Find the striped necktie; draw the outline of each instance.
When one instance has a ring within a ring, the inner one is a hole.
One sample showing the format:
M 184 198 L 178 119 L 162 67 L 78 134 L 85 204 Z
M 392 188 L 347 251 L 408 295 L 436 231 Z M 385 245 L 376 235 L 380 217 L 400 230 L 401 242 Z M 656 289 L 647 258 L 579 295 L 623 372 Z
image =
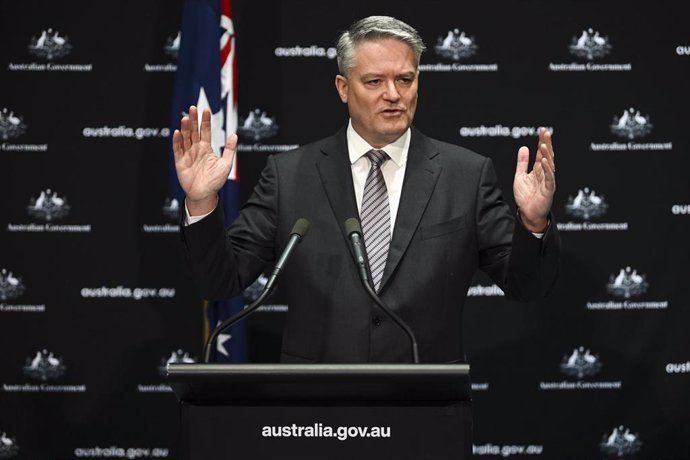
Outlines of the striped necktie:
M 360 214 L 366 249 L 375 290 L 379 290 L 384 270 L 391 238 L 390 219 L 390 211 L 388 193 L 381 169 L 382 164 L 390 157 L 382 150 L 371 150 L 366 154 L 372 164 L 365 183 L 361 212 Z

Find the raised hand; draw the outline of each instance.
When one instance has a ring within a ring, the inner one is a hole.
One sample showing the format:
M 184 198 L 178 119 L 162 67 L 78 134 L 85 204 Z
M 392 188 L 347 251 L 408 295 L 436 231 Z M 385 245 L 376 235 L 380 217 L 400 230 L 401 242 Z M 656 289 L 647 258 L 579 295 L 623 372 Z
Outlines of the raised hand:
M 182 118 L 180 130 L 175 130 L 173 134 L 173 150 L 177 175 L 181 186 L 186 195 L 186 203 L 191 215 L 202 215 L 212 211 L 215 207 L 217 202 L 217 194 L 227 180 L 232 167 L 237 145 L 237 136 L 234 134 L 227 139 L 224 151 L 221 157 L 216 156 L 212 149 L 211 136 L 211 114 L 209 110 L 203 110 L 200 129 L 198 127 L 198 109 L 194 106 L 190 106 L 189 115 Z
M 529 149 L 523 146 L 518 150 L 517 164 L 513 187 L 515 202 L 518 207 L 523 225 L 532 232 L 544 232 L 548 225 L 548 215 L 551 208 L 556 187 L 554 153 L 552 144 L 551 135 L 544 127 L 539 129 L 539 140 L 534 167 L 528 174 L 529 154 Z

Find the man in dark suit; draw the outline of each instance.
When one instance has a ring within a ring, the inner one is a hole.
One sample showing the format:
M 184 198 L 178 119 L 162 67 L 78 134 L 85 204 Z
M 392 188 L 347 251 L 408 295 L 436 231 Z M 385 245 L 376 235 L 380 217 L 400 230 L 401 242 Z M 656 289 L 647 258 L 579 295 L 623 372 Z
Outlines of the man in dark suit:
M 286 243 L 295 220 L 302 217 L 311 221 L 311 231 L 294 253 L 281 280 L 289 306 L 284 333 L 281 359 L 285 362 L 410 362 L 409 342 L 403 332 L 376 307 L 363 289 L 342 223 L 348 218 L 361 216 L 373 285 L 385 303 L 410 325 L 418 339 L 421 362 L 463 362 L 462 311 L 471 278 L 478 267 L 487 273 L 511 298 L 526 300 L 544 297 L 556 280 L 560 243 L 549 213 L 555 189 L 555 166 L 550 134 L 541 129 L 533 171 L 528 172 L 529 152 L 525 146 L 519 149 L 514 187 L 515 200 L 519 209 L 517 220 L 504 201 L 490 160 L 467 150 L 426 137 L 411 126 L 416 106 L 420 55 L 425 47 L 416 30 L 390 17 L 369 17 L 355 23 L 338 41 L 339 74 L 334 81 L 341 100 L 348 105 L 350 123 L 333 136 L 289 152 L 271 156 L 254 191 L 235 222 L 226 230 L 222 212 L 217 206 L 217 193 L 227 179 L 238 139 L 231 135 L 220 158 L 211 151 L 210 112 L 203 112 L 199 131 L 197 110 L 193 106 L 174 135 L 173 144 L 179 181 L 186 193 L 186 220 L 183 237 L 198 286 L 207 299 L 235 296 L 273 263 Z

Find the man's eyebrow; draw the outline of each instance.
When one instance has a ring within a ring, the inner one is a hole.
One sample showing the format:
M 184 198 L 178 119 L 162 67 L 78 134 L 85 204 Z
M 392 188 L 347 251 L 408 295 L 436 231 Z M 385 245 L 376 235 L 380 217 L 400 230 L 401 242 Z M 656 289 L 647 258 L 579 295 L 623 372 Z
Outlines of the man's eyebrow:
M 372 72 L 370 73 L 366 73 L 361 75 L 362 80 L 363 79 L 374 78 L 380 78 L 385 77 L 385 73 L 378 73 Z M 408 76 L 412 77 L 416 75 L 416 71 L 405 71 L 394 75 L 397 77 L 401 77 Z

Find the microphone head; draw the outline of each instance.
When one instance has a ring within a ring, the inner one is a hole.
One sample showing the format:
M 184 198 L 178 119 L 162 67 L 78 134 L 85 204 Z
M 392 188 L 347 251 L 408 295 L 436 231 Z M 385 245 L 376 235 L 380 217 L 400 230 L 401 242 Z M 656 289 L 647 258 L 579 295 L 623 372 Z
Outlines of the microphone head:
M 310 227 L 310 223 L 307 219 L 303 218 L 299 218 L 295 223 L 291 232 L 291 236 L 295 234 L 303 238 L 307 234 Z
M 345 221 L 345 229 L 346 233 L 349 237 L 351 234 L 356 233 L 360 235 L 362 234 L 362 231 L 360 223 L 357 218 L 350 218 Z

